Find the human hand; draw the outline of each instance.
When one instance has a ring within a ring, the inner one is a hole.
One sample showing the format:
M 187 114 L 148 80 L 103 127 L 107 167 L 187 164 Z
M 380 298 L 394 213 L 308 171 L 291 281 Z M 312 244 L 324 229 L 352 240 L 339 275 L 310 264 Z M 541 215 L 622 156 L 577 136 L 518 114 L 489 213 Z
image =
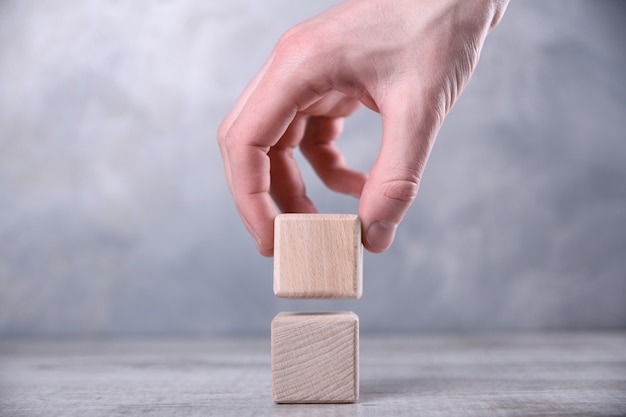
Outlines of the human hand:
M 364 247 L 373 252 L 382 252 L 391 245 L 397 227 L 416 196 L 423 171 L 441 124 L 467 83 L 476 66 L 486 34 L 499 22 L 509 0 L 349 0 L 290 29 L 279 41 L 265 64 L 249 84 L 220 126 L 218 137 L 229 185 L 240 215 L 261 253 L 267 256 L 273 255 L 273 221 L 277 213 L 273 200 L 282 212 L 316 212 L 315 206 L 306 195 L 304 184 L 292 153 L 297 145 L 321 179 L 330 189 L 360 198 L 359 213 L 362 222 Z M 356 111 L 362 104 L 381 114 L 383 126 L 383 137 L 379 153 L 369 175 L 349 169 L 334 142 L 340 135 L 344 118 Z

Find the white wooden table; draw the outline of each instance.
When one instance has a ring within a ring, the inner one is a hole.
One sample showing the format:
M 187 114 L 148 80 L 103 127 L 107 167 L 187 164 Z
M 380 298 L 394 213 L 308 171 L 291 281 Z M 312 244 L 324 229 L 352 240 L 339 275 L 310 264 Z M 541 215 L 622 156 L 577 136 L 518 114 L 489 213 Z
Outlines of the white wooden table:
M 0 416 L 115 416 L 128 415 L 157 416 L 468 416 L 626 416 L 626 333 L 557 333 L 544 334 L 377 337 L 361 336 L 361 397 L 358 403 L 345 405 L 274 405 L 270 395 L 270 356 L 268 339 L 230 339 L 226 340 L 86 342 L 0 341 Z

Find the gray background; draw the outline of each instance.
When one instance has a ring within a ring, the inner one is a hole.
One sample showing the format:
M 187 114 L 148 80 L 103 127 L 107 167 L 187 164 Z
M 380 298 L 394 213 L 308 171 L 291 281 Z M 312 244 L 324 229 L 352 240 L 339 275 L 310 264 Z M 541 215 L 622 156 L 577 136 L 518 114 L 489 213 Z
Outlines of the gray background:
M 364 297 L 357 301 L 288 301 L 275 298 L 271 289 L 272 261 L 257 254 L 236 213 L 225 183 L 215 138 L 218 124 L 281 34 L 292 25 L 326 8 L 332 1 L 84 1 L 0 0 L 0 336 L 74 336 L 203 335 L 237 333 L 267 333 L 272 316 L 280 310 L 353 310 L 360 314 L 362 331 L 463 331 L 626 328 L 626 55 L 626 6 L 618 1 L 512 1 L 501 25 L 489 36 L 475 76 L 443 127 L 416 200 L 388 253 L 364 257 Z M 352 166 L 368 171 L 381 137 L 378 115 L 365 110 L 350 119 L 340 144 Z M 327 191 L 306 167 L 304 171 L 310 193 L 324 212 L 356 212 L 356 200 Z

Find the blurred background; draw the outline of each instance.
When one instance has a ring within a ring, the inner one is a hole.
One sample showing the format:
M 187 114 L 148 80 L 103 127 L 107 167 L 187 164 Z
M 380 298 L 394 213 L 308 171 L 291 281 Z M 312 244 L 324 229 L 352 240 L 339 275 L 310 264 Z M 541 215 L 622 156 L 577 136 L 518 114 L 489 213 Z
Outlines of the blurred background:
M 269 334 L 269 322 L 279 310 L 353 310 L 360 315 L 362 332 L 409 332 L 625 329 L 626 325 L 626 4 L 618 1 L 512 1 L 500 26 L 489 36 L 473 79 L 446 121 L 428 165 L 417 200 L 407 216 L 390 251 L 380 255 L 367 254 L 364 261 L 364 295 L 359 301 L 288 301 L 272 295 L 272 260 L 259 256 L 238 217 L 228 191 L 215 138 L 219 123 L 285 29 L 327 8 L 333 1 L 250 0 L 76 1 L 0 0 L 0 337 L 84 337 L 205 336 L 231 334 Z M 367 171 L 376 155 L 382 131 L 378 115 L 364 109 L 349 120 L 339 144 L 351 166 Z M 322 212 L 357 212 L 357 200 L 328 191 L 303 162 L 308 191 Z

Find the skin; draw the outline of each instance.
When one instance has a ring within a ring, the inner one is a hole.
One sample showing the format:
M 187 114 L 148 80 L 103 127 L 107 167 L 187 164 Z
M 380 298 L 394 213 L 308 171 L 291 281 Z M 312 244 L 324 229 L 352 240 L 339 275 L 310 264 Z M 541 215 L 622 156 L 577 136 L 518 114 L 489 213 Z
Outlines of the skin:
M 348 0 L 290 29 L 279 41 L 265 64 L 245 89 L 219 128 L 218 139 L 225 167 L 227 180 L 240 215 L 262 255 L 273 255 L 273 221 L 279 208 L 282 212 L 316 212 L 315 206 L 307 196 L 298 166 L 292 156 L 297 146 L 328 188 L 360 198 L 359 215 L 362 222 L 364 247 L 373 252 L 383 252 L 391 245 L 397 228 L 417 194 L 423 171 L 441 125 L 471 77 L 487 34 L 500 20 L 507 6 L 508 0 Z M 383 124 L 383 136 L 378 156 L 368 175 L 349 169 L 335 144 L 341 133 L 344 119 L 363 105 L 379 113 Z

